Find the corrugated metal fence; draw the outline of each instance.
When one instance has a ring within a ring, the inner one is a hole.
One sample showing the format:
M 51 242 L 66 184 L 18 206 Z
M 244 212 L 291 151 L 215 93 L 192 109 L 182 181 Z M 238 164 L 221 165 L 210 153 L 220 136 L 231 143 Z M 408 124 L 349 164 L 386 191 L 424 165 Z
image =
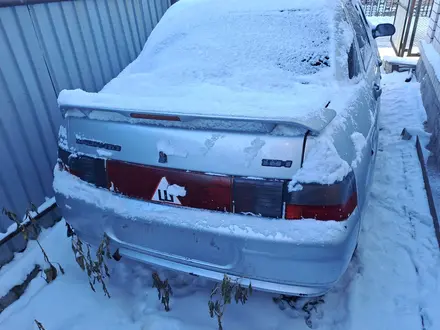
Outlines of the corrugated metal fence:
M 45 201 L 45 197 L 52 196 L 52 173 L 56 158 L 58 128 L 62 120 L 57 105 L 57 95 L 63 89 L 81 88 L 88 91 L 98 91 L 127 65 L 137 57 L 151 31 L 170 5 L 170 0 L 74 0 L 70 1 L 38 0 L 0 0 L 0 209 L 4 207 L 17 213 L 20 219 L 31 202 L 37 205 Z M 0 215 L 0 232 L 4 232 L 11 223 L 6 217 Z

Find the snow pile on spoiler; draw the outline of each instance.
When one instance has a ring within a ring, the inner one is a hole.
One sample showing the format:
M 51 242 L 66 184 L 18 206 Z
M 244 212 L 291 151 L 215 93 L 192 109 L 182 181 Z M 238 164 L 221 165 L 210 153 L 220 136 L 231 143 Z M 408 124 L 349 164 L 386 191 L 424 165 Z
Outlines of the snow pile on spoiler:
M 340 157 L 333 143 L 326 137 L 320 137 L 314 141 L 314 145 L 306 157 L 302 168 L 297 171 L 289 184 L 289 190 L 294 191 L 298 189 L 297 183 L 310 183 L 331 184 L 335 182 L 340 181 L 350 172 L 350 167 L 348 163 Z
M 141 111 L 178 112 L 184 114 L 200 114 L 243 117 L 264 117 L 269 114 L 285 118 L 307 117 L 319 111 L 335 96 L 348 95 L 348 91 L 342 90 L 335 78 L 335 58 L 334 25 L 335 7 L 341 2 L 324 0 L 270 1 L 197 0 L 191 1 L 180 1 L 169 9 L 152 33 L 139 57 L 98 93 L 89 93 L 79 90 L 60 92 L 59 101 L 60 106 L 81 107 L 97 107 L 103 109 L 131 109 Z

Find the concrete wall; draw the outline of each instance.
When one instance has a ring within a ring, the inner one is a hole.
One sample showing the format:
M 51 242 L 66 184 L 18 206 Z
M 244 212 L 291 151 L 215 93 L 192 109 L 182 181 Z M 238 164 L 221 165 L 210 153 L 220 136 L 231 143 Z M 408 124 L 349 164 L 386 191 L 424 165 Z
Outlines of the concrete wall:
M 428 28 L 427 37 L 428 42 L 432 42 L 434 47 L 440 52 L 440 23 L 439 19 L 440 13 L 440 0 L 435 0 L 431 14 Z
M 90 91 L 98 91 L 132 61 L 137 57 L 151 31 L 170 5 L 170 0 L 77 0 L 73 1 L 41 0 L 0 0 L 0 211 L 4 207 L 17 213 L 20 219 L 31 202 L 38 205 L 44 202 L 45 198 L 52 196 L 52 174 L 56 159 L 58 130 L 62 119 L 57 106 L 57 95 L 63 89 L 81 88 Z M 12 222 L 4 216 L 0 214 L 0 232 L 4 232 Z
M 418 63 L 417 72 L 418 79 L 421 84 L 422 100 L 427 113 L 428 122 L 427 123 L 427 130 L 432 134 L 428 149 L 433 152 L 437 159 L 440 165 L 440 82 L 437 77 L 433 65 L 428 59 L 425 54 L 424 48 L 422 46 L 421 53 L 421 58 Z
M 439 79 L 440 65 L 440 0 L 435 0 L 427 35 L 426 42 L 422 44 L 421 51 L 421 57 L 418 64 L 417 73 L 418 79 L 421 84 L 421 90 L 423 102 L 427 113 L 428 119 L 427 129 L 432 135 L 430 143 L 428 147 L 434 154 L 437 160 L 440 165 L 440 83 Z M 428 48 L 432 50 L 430 52 Z

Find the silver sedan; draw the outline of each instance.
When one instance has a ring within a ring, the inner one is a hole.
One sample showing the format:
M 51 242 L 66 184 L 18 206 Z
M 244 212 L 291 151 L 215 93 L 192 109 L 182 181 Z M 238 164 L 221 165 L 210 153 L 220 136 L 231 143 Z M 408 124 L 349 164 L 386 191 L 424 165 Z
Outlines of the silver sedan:
M 375 38 L 393 34 L 393 25 L 369 26 L 361 8 L 349 0 L 285 1 L 181 0 L 170 8 L 152 33 L 139 57 L 99 93 L 89 93 L 79 90 L 62 92 L 59 97 L 60 108 L 68 125 L 60 130 L 59 158 L 54 181 L 57 201 L 66 220 L 84 241 L 97 246 L 105 234 L 110 238 L 111 248 L 126 257 L 150 264 L 220 281 L 225 274 L 257 289 L 285 294 L 315 296 L 323 294 L 335 284 L 346 270 L 356 246 L 375 161 L 378 135 L 377 123 L 380 99 L 380 65 Z

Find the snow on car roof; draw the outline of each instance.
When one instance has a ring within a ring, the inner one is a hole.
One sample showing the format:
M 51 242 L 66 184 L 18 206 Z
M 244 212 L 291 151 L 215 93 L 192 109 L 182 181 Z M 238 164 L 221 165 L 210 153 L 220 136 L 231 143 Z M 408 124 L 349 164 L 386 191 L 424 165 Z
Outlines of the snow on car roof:
M 181 113 L 244 117 L 254 117 L 277 116 L 294 121 L 301 117 L 307 118 L 321 111 L 335 94 L 343 95 L 335 79 L 334 66 L 334 45 L 333 38 L 335 9 L 339 1 L 329 0 L 277 0 L 273 1 L 195 0 L 181 0 L 170 8 L 152 33 L 139 57 L 97 94 L 78 91 L 62 91 L 59 100 L 60 105 L 89 106 L 108 108 L 129 108 L 134 110 L 175 111 Z
M 273 0 L 243 0 L 239 1 L 235 0 L 179 0 L 174 6 L 176 9 L 178 6 L 180 10 L 192 10 L 195 6 L 199 9 L 203 7 L 216 12 L 224 11 L 228 12 L 233 11 L 271 10 L 296 9 L 318 9 L 322 10 L 327 9 L 334 9 L 342 0 Z
M 284 6 L 276 6 L 277 10 L 260 9 L 259 2 L 244 2 L 214 1 L 188 1 L 201 5 L 184 6 L 175 10 L 171 8 L 152 34 L 144 50 L 135 63 L 120 76 L 123 77 L 130 74 L 153 73 L 163 79 L 167 78 L 172 82 L 179 77 L 186 82 L 203 81 L 213 82 L 229 86 L 239 84 L 256 88 L 255 83 L 265 86 L 276 80 L 278 87 L 280 80 L 285 84 L 287 79 L 296 79 L 300 76 L 314 74 L 330 66 L 332 11 L 304 9 L 290 9 Z M 261 72 L 273 75 L 263 79 L 253 80 Z M 264 2 L 266 8 L 268 3 Z

